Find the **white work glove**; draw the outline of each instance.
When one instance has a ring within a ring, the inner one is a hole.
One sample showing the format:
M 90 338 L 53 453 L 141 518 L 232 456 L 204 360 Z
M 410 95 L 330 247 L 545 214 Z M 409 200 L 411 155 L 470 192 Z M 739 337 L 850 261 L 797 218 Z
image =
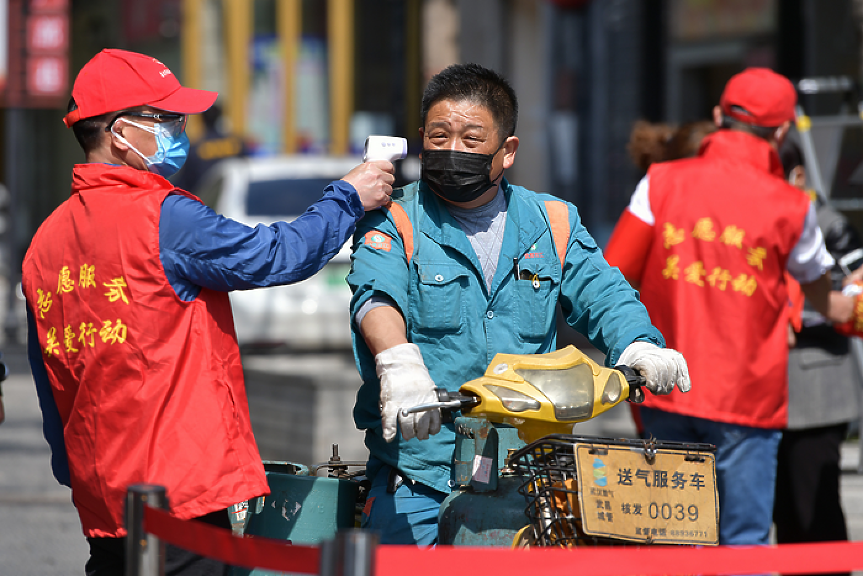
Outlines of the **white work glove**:
M 377 376 L 380 380 L 380 404 L 382 417 L 383 435 L 385 441 L 390 442 L 395 438 L 397 422 L 401 428 L 402 437 L 406 440 L 416 437 L 421 440 L 427 439 L 430 434 L 437 434 L 441 427 L 441 414 L 439 409 L 405 416 L 400 416 L 400 410 L 409 408 L 419 405 L 438 401 L 435 385 L 428 372 L 419 349 L 415 344 L 404 343 L 378 353 L 375 358 Z
M 642 375 L 646 381 L 645 387 L 654 394 L 663 395 L 671 393 L 676 385 L 681 392 L 688 392 L 691 387 L 687 364 L 682 354 L 672 349 L 663 349 L 651 343 L 637 340 L 626 347 L 618 360 L 618 364 L 629 366 Z

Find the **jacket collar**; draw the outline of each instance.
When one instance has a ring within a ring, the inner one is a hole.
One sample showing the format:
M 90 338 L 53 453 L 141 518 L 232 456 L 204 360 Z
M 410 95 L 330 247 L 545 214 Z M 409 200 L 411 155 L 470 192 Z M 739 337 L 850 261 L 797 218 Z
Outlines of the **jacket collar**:
M 440 244 L 453 247 L 469 255 L 474 254 L 473 249 L 467 240 L 464 232 L 458 222 L 447 209 L 444 201 L 437 196 L 424 181 L 419 181 L 420 201 L 423 206 L 424 217 L 421 226 L 422 232 Z M 508 217 L 512 212 L 512 187 L 504 177 L 499 185 L 505 196 Z
M 171 190 L 175 188 L 168 180 L 156 174 L 135 169 L 130 167 L 99 163 L 86 163 L 73 166 L 72 185 L 72 194 L 95 188 L 108 189 L 115 189 L 119 192 L 126 192 L 131 188 L 135 189 L 162 190 Z
M 503 277 L 512 270 L 506 264 L 516 258 L 520 258 L 540 237 L 545 228 L 537 224 L 543 220 L 532 208 L 504 177 L 500 183 L 506 202 L 507 219 L 497 270 L 492 284 L 491 293 L 496 291 Z M 422 206 L 422 213 L 420 231 L 438 244 L 450 247 L 459 252 L 473 265 L 478 275 L 483 275 L 475 252 L 461 227 L 446 208 L 443 201 L 423 182 L 419 181 L 420 202 Z M 481 286 L 486 287 L 483 281 Z
M 756 136 L 737 130 L 721 129 L 703 138 L 698 154 L 698 157 L 730 159 L 734 161 L 748 164 L 759 170 L 771 173 L 784 179 L 784 171 L 777 151 L 766 141 Z
M 439 198 L 424 181 L 419 180 L 419 199 L 423 213 L 420 224 L 420 231 L 439 245 L 447 246 L 461 253 L 476 269 L 480 270 L 479 261 L 470 243 L 458 222 L 449 212 L 444 204 L 444 200 Z

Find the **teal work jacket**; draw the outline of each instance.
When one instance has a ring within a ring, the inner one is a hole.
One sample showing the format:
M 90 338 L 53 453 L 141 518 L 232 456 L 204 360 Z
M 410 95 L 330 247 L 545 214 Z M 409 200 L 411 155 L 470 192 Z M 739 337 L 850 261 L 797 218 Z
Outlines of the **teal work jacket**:
M 463 383 L 482 375 L 496 353 L 529 354 L 556 350 L 556 306 L 559 302 L 565 320 L 607 356 L 606 365 L 613 366 L 626 346 L 638 339 L 664 346 L 664 338 L 651 323 L 647 311 L 619 271 L 606 263 L 598 246 L 581 223 L 575 206 L 567 203 L 570 231 L 563 266 L 555 246 L 545 202 L 561 200 L 509 184 L 504 178 L 502 185 L 507 204 L 507 217 L 498 265 L 490 291 L 486 285 L 478 259 L 463 229 L 426 184 L 418 181 L 393 192 L 393 201 L 404 209 L 412 225 L 414 250 L 409 261 L 391 210 L 371 211 L 359 222 L 354 238 L 352 264 L 348 282 L 352 290 L 351 319 L 355 357 L 362 381 L 354 411 L 356 427 L 366 431 L 365 442 L 370 451 L 369 474 L 372 478 L 383 462 L 398 469 L 407 477 L 445 493 L 451 490 L 455 434 L 453 424 L 444 424 L 440 433 L 425 440 L 404 441 L 399 434 L 390 444 L 383 441 L 379 403 L 380 384 L 375 371 L 375 361 L 356 326 L 355 313 L 373 294 L 384 295 L 394 301 L 406 321 L 408 341 L 418 345 L 435 386 L 456 392 Z M 539 285 L 528 279 L 516 279 L 520 270 L 538 277 Z

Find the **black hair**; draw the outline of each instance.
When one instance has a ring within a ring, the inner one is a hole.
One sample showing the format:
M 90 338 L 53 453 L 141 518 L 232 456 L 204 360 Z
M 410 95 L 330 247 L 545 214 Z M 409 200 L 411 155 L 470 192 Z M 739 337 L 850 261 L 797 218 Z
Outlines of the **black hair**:
M 732 129 L 749 133 L 765 140 L 769 140 L 780 126 L 766 127 L 760 126 L 735 119 L 723 113 L 721 127 L 723 128 Z M 733 104 L 730 108 L 734 111 L 748 116 L 752 114 L 744 108 Z
M 72 125 L 73 132 L 79 144 L 87 155 L 98 147 L 103 137 L 104 128 L 110 118 L 111 113 L 102 115 L 81 119 Z M 70 98 L 67 108 L 67 113 L 74 111 L 78 108 L 74 98 Z
M 460 101 L 465 100 L 472 101 L 488 109 L 497 126 L 501 144 L 505 138 L 515 135 L 518 112 L 517 96 L 511 85 L 498 73 L 474 63 L 451 65 L 431 78 L 423 94 L 421 108 L 421 120 L 424 127 L 429 109 L 438 102 L 444 100 Z
M 793 132 L 787 136 L 779 149 L 779 154 L 785 175 L 787 180 L 793 169 L 799 166 L 805 166 L 803 155 Z

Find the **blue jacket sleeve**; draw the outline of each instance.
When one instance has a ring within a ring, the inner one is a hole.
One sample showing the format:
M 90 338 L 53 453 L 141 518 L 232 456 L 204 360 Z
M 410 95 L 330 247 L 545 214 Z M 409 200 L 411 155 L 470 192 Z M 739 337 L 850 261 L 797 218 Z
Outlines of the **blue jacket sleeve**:
M 583 334 L 600 350 L 606 353 L 606 364 L 613 367 L 626 346 L 637 340 L 649 341 L 664 348 L 665 344 L 663 336 L 652 324 L 647 311 L 632 288 L 617 269 L 609 266 L 593 238 L 581 223 L 576 210 L 570 204 L 570 226 L 572 231 L 565 260 L 560 298 L 561 309 L 568 324 Z
M 28 304 L 27 309 L 28 331 L 28 358 L 33 376 L 39 402 L 43 417 L 43 434 L 49 445 L 52 453 L 51 462 L 53 474 L 59 483 L 71 487 L 67 455 L 64 440 L 64 430 L 57 406 L 54 399 L 47 373 L 43 360 L 34 318 Z
M 408 272 L 407 258 L 402 241 L 393 222 L 388 217 L 385 210 L 368 214 L 358 225 L 354 240 L 351 271 L 346 279 L 353 293 L 351 305 L 351 320 L 353 324 L 356 311 L 374 294 L 385 295 L 395 302 L 407 321 L 407 298 Z M 368 234 L 381 233 L 382 241 L 372 245 L 367 240 Z
M 291 223 L 278 222 L 269 226 L 259 225 L 253 228 L 217 214 L 210 208 L 184 196 L 170 195 L 163 203 L 159 229 L 160 255 L 167 277 L 181 298 L 188 300 L 195 298 L 200 287 L 223 291 L 239 290 L 292 283 L 303 280 L 315 274 L 336 254 L 355 229 L 356 223 L 365 213 L 359 196 L 349 183 L 339 180 L 328 185 L 322 198 Z

